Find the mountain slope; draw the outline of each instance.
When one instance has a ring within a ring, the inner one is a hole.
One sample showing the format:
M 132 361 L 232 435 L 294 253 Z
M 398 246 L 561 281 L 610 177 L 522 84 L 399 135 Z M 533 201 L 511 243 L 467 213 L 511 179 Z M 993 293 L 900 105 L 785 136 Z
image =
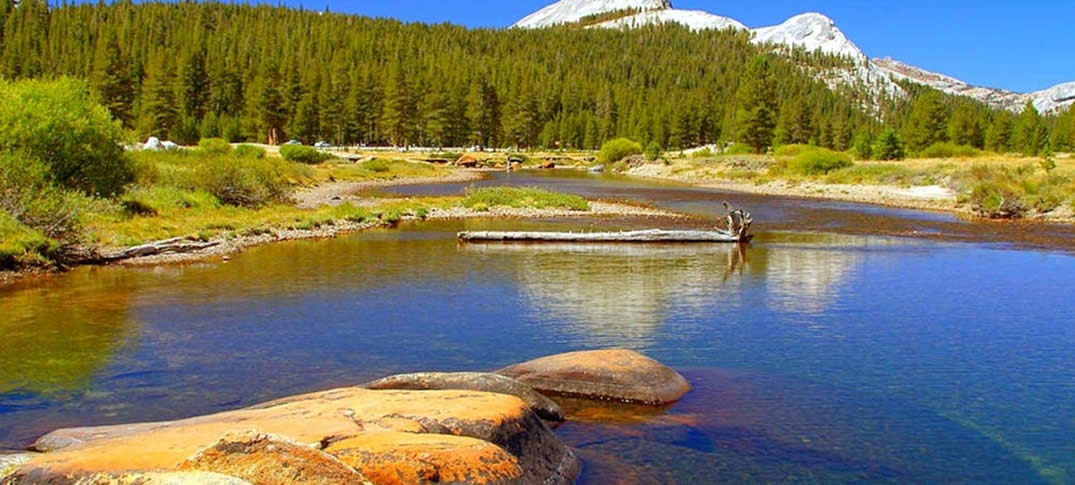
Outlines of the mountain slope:
M 647 25 L 660 24 L 671 22 L 682 24 L 693 30 L 702 30 L 713 29 L 718 30 L 730 28 L 742 30 L 748 30 L 745 25 L 736 20 L 697 10 L 682 10 L 670 8 L 646 11 L 637 14 L 597 24 L 596 27 L 619 28 L 633 28 Z
M 562 0 L 541 9 L 517 22 L 513 27 L 528 28 L 539 28 L 568 23 L 576 22 L 588 16 L 629 9 L 650 10 L 661 10 L 671 8 L 670 0 Z
M 865 59 L 864 53 L 853 43 L 849 40 L 830 18 L 818 13 L 806 13 L 792 17 L 783 23 L 778 25 L 753 29 L 755 43 L 769 43 L 803 47 L 808 51 L 820 50 L 829 54 Z
M 1051 112 L 1061 110 L 1075 103 L 1075 82 L 1061 84 L 1048 89 L 1030 93 L 1017 93 L 1000 89 L 972 85 L 961 80 L 942 74 L 929 71 L 888 58 L 872 60 L 874 65 L 896 79 L 907 80 L 926 85 L 946 93 L 965 96 L 979 100 L 997 108 L 1018 112 L 1022 110 L 1028 100 L 1033 102 L 1036 108 L 1041 112 Z

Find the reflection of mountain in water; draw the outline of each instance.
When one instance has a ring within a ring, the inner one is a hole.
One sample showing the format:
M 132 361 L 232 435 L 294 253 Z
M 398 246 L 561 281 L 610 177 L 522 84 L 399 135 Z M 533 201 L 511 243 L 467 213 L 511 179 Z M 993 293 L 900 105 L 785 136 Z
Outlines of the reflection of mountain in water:
M 539 320 L 555 320 L 560 332 L 572 333 L 587 345 L 640 347 L 654 339 L 664 320 L 674 313 L 679 318 L 699 317 L 714 306 L 737 306 L 743 255 L 735 245 L 709 245 L 525 244 L 469 244 L 464 247 L 469 251 L 493 254 L 510 254 L 516 269 L 519 285 L 532 311 L 539 313 Z

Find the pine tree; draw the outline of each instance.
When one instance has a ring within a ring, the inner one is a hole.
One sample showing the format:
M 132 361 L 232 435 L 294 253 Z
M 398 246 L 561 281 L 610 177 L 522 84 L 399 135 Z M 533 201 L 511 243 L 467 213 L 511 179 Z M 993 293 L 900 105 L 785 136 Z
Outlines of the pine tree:
M 469 142 L 482 148 L 492 146 L 495 142 L 500 119 L 500 109 L 498 96 L 494 88 L 487 83 L 484 76 L 480 75 L 472 80 L 470 89 L 466 102 L 466 116 L 469 126 Z
M 1038 155 L 1045 140 L 1041 117 L 1038 111 L 1032 101 L 1028 101 L 1025 106 L 1023 111 L 1017 118 L 1012 139 L 1013 148 L 1017 150 L 1026 156 L 1034 156 Z
M 206 69 L 206 54 L 202 48 L 196 47 L 187 54 L 183 60 L 179 76 L 179 94 L 178 98 L 182 104 L 182 113 L 184 117 L 200 120 L 204 116 L 208 102 L 209 88 L 210 84 Z
M 290 128 L 294 137 L 308 144 L 316 142 L 321 132 L 320 113 L 318 97 L 311 89 L 303 95 L 296 108 L 296 114 L 292 121 Z
M 905 152 L 903 143 L 896 131 L 890 128 L 884 130 L 878 138 L 874 149 L 873 158 L 886 161 L 893 160 L 902 160 L 905 156 Z
M 446 145 L 453 130 L 449 95 L 442 83 L 434 83 L 432 87 L 427 94 L 423 103 L 424 127 L 428 137 L 433 146 L 440 148 Z
M 1011 142 L 1013 118 L 1011 114 L 1005 111 L 1001 111 L 995 115 L 987 131 L 985 145 L 987 150 L 993 151 L 999 153 L 1008 153 L 1012 148 Z
M 934 90 L 928 90 L 916 100 L 910 116 L 905 134 L 907 147 L 914 151 L 920 151 L 936 143 L 946 141 L 947 137 L 948 114 L 941 93 Z
M 118 39 L 113 35 L 99 41 L 94 58 L 94 68 L 91 87 L 99 100 L 113 115 L 117 119 L 129 126 L 133 121 L 133 106 L 135 94 L 134 90 L 135 84 L 130 71 L 130 61 L 121 54 Z
M 256 139 L 270 142 L 281 143 L 286 137 L 284 130 L 286 119 L 286 108 L 284 96 L 281 90 L 282 81 L 278 64 L 270 57 L 265 60 L 261 69 L 261 75 L 256 86 L 254 102 L 254 120 L 257 131 L 254 135 Z
M 179 114 L 176 108 L 174 85 L 174 68 L 166 55 L 162 52 L 155 52 L 150 58 L 143 87 L 139 131 L 146 136 L 169 137 L 172 130 L 176 128 L 179 121 Z
M 404 74 L 400 65 L 394 64 L 389 70 L 384 86 L 384 106 L 381 115 L 381 129 L 391 144 L 397 147 L 405 147 L 411 143 L 415 124 L 411 121 L 415 117 L 416 109 L 414 100 L 411 96 L 407 78 Z
M 948 125 L 948 137 L 951 142 L 960 145 L 974 146 L 982 149 L 984 141 L 976 114 L 972 108 L 965 104 L 961 104 L 954 111 Z
M 770 62 L 768 56 L 759 56 L 752 59 L 746 70 L 742 83 L 736 95 L 736 110 L 737 141 L 752 147 L 758 154 L 772 143 L 778 114 Z

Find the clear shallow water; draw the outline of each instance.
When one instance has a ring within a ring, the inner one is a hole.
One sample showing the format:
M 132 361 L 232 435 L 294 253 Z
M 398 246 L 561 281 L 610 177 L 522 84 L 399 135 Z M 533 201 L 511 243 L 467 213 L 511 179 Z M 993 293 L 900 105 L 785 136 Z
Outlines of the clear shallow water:
M 429 222 L 322 241 L 297 241 L 256 248 L 225 262 L 153 268 L 89 268 L 0 291 L 0 447 L 19 447 L 55 427 L 175 418 L 244 406 L 289 394 L 357 383 L 392 373 L 425 370 L 486 370 L 549 353 L 609 346 L 636 348 L 683 371 L 695 388 L 684 401 L 659 413 L 626 410 L 613 422 L 572 422 L 557 430 L 587 461 L 584 483 L 605 483 L 615 477 L 638 483 L 716 482 L 1070 483 L 1075 480 L 1075 306 L 1075 257 L 1061 252 L 822 232 L 764 231 L 744 253 L 731 246 L 459 245 L 453 233 L 464 228 L 588 228 L 591 220 Z M 614 223 L 627 228 L 653 223 L 625 219 Z M 709 211 L 701 200 L 669 195 Z

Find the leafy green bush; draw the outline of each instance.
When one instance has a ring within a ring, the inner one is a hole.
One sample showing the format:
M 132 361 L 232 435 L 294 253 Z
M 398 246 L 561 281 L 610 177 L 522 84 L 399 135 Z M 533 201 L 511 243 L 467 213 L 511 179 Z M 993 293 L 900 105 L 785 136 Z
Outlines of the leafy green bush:
M 872 158 L 874 153 L 873 146 L 873 140 L 869 133 L 863 131 L 856 135 L 853 142 L 853 151 L 857 159 L 862 160 L 868 160 Z
M 589 203 L 580 196 L 547 191 L 542 189 L 529 187 L 490 187 L 478 189 L 468 189 L 462 206 L 477 210 L 486 210 L 491 207 L 536 208 L 534 209 L 557 208 L 579 211 L 589 210 Z
M 774 150 L 774 156 L 781 157 L 795 157 L 807 151 L 817 150 L 819 147 L 803 144 L 790 144 L 786 145 L 781 145 Z
M 598 156 L 599 163 L 608 165 L 619 161 L 628 156 L 642 154 L 643 150 L 641 144 L 626 138 L 618 138 L 605 142 L 602 146 Z
M 818 148 L 816 149 L 802 152 L 791 160 L 788 164 L 788 169 L 794 173 L 807 176 L 822 175 L 844 168 L 852 166 L 853 164 L 849 156 L 843 153 L 836 152 L 826 149 Z
M 226 155 L 232 152 L 232 148 L 228 141 L 220 138 L 202 138 L 199 143 L 199 147 L 204 153 L 212 155 Z
M 724 153 L 732 155 L 737 155 L 754 154 L 755 152 L 754 148 L 748 145 L 739 143 L 735 143 L 727 148 Z
M 257 146 L 245 144 L 242 144 L 235 147 L 234 152 L 236 157 L 243 158 L 247 158 L 260 159 L 265 157 L 266 153 L 265 149 Z
M 981 155 L 981 150 L 968 145 L 959 145 L 949 142 L 940 142 L 930 146 L 918 153 L 919 157 L 924 158 L 972 158 Z
M 76 192 L 59 187 L 49 180 L 49 168 L 45 163 L 34 158 L 20 157 L 12 154 L 0 153 L 0 211 L 49 238 L 70 242 L 78 237 L 81 227 L 81 214 L 88 201 L 87 197 Z
M 134 175 L 132 165 L 123 148 L 124 136 L 120 124 L 113 120 L 107 109 L 91 100 L 86 83 L 68 78 L 54 80 L 26 80 L 11 82 L 0 82 L 0 150 L 44 161 L 49 179 L 64 186 L 77 189 L 91 195 L 109 196 L 122 192 Z
M 361 168 L 372 171 L 376 173 L 384 173 L 390 171 L 391 169 L 389 162 L 385 160 L 381 159 L 377 159 L 369 161 L 361 163 Z
M 714 157 L 714 153 L 708 148 L 698 150 L 690 153 L 690 157 L 697 159 L 706 158 L 710 158 Z
M 963 175 L 963 183 L 970 188 L 966 199 L 981 216 L 993 218 L 1021 218 L 1032 210 L 1042 213 L 1054 210 L 1075 197 L 1075 186 L 1070 178 L 1051 174 L 1039 174 L 1031 164 L 1017 168 L 980 165 L 976 165 Z
M 659 143 L 655 141 L 651 141 L 647 147 L 646 147 L 644 155 L 647 160 L 652 161 L 656 161 L 661 157 L 663 153 L 663 149 Z
M 318 164 L 336 157 L 320 151 L 312 147 L 300 145 L 284 145 L 280 147 L 280 155 L 286 160 L 300 163 L 311 164 Z
M 195 172 L 197 187 L 203 189 L 217 198 L 220 202 L 231 205 L 246 207 L 258 207 L 271 202 L 280 201 L 286 198 L 290 189 L 286 176 L 287 170 L 286 163 L 278 159 L 245 159 L 231 156 L 201 161 Z

